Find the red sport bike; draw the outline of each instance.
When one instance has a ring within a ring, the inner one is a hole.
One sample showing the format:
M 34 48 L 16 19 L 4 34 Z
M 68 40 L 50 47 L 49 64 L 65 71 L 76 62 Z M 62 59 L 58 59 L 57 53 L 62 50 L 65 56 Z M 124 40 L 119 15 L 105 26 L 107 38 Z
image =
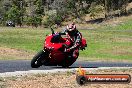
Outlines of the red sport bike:
M 47 36 L 46 37 L 44 44 L 44 46 L 43 50 L 42 50 L 35 55 L 31 61 L 31 67 L 33 68 L 37 68 L 43 65 L 48 66 L 61 66 L 65 68 L 70 66 L 75 62 L 77 58 L 75 59 L 71 58 L 67 58 L 74 52 L 72 51 L 68 52 L 64 52 L 64 50 L 70 46 L 71 44 L 70 38 L 65 37 L 63 38 L 59 33 L 55 33 L 53 29 L 51 27 L 52 34 L 51 34 Z M 85 38 L 84 40 L 83 38 L 80 46 L 79 49 L 83 50 L 87 46 Z

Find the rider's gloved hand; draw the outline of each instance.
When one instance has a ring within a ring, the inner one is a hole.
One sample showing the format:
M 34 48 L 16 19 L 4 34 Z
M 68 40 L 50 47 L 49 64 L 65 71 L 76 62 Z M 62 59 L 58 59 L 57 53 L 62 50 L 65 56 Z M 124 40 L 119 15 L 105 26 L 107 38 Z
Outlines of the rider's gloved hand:
M 65 48 L 64 52 L 70 52 L 70 49 L 67 49 Z

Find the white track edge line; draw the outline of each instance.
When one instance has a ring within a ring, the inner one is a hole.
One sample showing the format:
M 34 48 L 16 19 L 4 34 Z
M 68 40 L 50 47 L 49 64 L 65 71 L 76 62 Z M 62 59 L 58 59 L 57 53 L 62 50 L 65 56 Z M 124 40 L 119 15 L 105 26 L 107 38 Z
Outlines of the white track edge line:
M 54 73 L 65 72 L 69 72 L 67 71 L 72 72 L 76 72 L 78 68 L 70 68 L 72 69 L 68 68 L 70 69 L 59 69 L 45 70 L 32 70 L 24 71 L 20 71 L 10 72 L 0 73 L 0 77 L 6 77 L 19 76 L 23 76 L 33 74 L 43 74 Z M 97 68 L 81 68 L 87 71 L 99 70 L 112 69 L 118 69 L 116 70 L 121 69 L 132 69 L 132 67 L 101 67 Z

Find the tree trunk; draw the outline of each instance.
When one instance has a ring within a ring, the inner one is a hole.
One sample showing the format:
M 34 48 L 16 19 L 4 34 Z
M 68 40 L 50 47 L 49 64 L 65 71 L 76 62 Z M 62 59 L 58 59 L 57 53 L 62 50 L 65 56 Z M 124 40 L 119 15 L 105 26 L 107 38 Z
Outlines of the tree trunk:
M 105 9 L 105 18 L 107 19 L 109 17 L 110 7 L 110 0 L 105 0 L 105 5 L 104 3 Z
M 129 0 L 122 0 L 122 4 L 123 3 L 120 10 L 121 10 L 121 15 L 126 15 L 127 13 L 126 7 L 127 7 Z

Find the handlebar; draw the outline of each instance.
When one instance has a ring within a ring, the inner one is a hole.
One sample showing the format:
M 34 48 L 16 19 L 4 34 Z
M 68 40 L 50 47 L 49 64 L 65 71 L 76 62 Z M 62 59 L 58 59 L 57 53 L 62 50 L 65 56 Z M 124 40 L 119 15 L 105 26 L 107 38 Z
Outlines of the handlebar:
M 51 31 L 52 31 L 52 35 L 56 33 L 54 31 L 53 28 L 50 27 Z

